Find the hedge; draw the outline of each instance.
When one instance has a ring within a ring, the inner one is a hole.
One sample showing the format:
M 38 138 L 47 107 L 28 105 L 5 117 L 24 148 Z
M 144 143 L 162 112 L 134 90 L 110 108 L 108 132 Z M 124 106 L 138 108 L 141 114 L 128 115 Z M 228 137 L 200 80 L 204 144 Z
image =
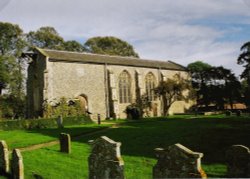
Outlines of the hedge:
M 30 119 L 12 120 L 6 120 L 0 121 L 0 130 L 6 130 L 25 129 L 35 129 L 52 128 L 56 128 L 58 127 L 57 120 L 59 119 L 55 118 L 47 119 L 39 118 L 41 119 Z M 64 117 L 63 120 L 63 126 L 77 125 L 81 124 L 85 124 L 92 123 L 91 119 L 89 117 L 85 116 L 78 116 L 76 117 Z

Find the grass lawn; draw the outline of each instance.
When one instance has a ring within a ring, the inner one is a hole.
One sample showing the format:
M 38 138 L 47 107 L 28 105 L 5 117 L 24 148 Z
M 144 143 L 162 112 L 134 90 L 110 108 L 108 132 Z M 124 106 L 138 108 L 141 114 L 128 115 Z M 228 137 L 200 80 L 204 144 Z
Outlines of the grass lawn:
M 86 125 L 85 125 L 68 126 L 62 129 L 53 128 L 47 129 L 42 129 L 22 130 L 1 131 L 0 132 L 0 140 L 4 140 L 6 141 L 9 148 L 11 149 L 15 148 L 19 148 L 42 143 L 51 141 L 56 140 L 59 138 L 59 134 L 63 132 L 68 133 L 72 135 L 76 135 L 86 133 L 110 126 L 112 125 L 108 124 L 105 124 L 101 126 L 99 126 L 96 124 L 88 124 Z
M 142 179 L 152 178 L 152 168 L 156 162 L 154 154 L 154 148 L 161 147 L 166 147 L 176 143 L 180 143 L 193 151 L 205 153 L 202 162 L 202 166 L 208 175 L 208 177 L 226 177 L 225 152 L 228 147 L 235 144 L 241 144 L 250 147 L 250 118 L 238 117 L 231 117 L 227 118 L 220 116 L 193 118 L 190 116 L 177 116 L 163 120 L 162 118 L 152 119 L 148 119 L 136 122 L 129 122 L 124 124 L 118 128 L 114 128 L 99 134 L 83 137 L 72 142 L 72 153 L 68 155 L 60 153 L 58 145 L 22 153 L 24 158 L 25 174 L 25 178 L 34 178 L 34 174 L 42 176 L 45 178 L 87 178 L 88 174 L 87 159 L 90 151 L 90 147 L 87 143 L 88 140 L 104 135 L 116 141 L 122 142 L 121 151 L 122 156 L 125 162 L 125 172 L 126 178 L 131 179 L 135 178 Z M 21 135 L 25 135 L 27 139 L 33 137 L 33 143 L 35 138 L 52 138 L 56 138 L 60 132 L 55 129 L 37 130 L 25 134 L 25 131 L 17 131 L 16 135 L 20 132 Z M 27 141 L 23 140 L 16 143 L 21 147 Z M 74 128 L 70 127 L 67 131 L 73 133 Z M 85 126 L 88 131 L 93 127 Z M 4 136 L 1 131 L 0 140 Z M 14 138 L 8 141 L 14 141 Z

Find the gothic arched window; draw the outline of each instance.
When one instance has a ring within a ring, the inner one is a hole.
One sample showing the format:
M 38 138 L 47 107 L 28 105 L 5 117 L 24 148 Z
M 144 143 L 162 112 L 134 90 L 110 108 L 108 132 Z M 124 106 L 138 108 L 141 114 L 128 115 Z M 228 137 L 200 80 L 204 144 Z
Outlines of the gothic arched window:
M 147 74 L 145 78 L 146 94 L 148 98 L 149 101 L 151 101 L 155 100 L 155 97 L 154 90 L 153 90 L 155 87 L 156 80 L 154 74 L 153 76 L 153 72 L 152 74 L 151 72 Z
M 126 71 L 124 71 L 120 74 L 119 79 L 119 99 L 120 103 L 131 103 L 131 79 L 129 73 Z

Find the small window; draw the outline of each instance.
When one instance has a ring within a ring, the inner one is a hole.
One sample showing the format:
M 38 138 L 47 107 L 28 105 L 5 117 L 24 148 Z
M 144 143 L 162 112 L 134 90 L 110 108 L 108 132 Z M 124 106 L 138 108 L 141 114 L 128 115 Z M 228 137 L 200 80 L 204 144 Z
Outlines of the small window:
M 146 76 L 145 80 L 146 90 L 146 94 L 149 101 L 151 101 L 155 100 L 155 95 L 154 91 L 156 80 L 154 75 L 152 74 L 154 73 L 148 73 Z
M 120 103 L 131 103 L 131 79 L 129 73 L 126 71 L 124 71 L 120 74 L 119 79 L 119 99 Z

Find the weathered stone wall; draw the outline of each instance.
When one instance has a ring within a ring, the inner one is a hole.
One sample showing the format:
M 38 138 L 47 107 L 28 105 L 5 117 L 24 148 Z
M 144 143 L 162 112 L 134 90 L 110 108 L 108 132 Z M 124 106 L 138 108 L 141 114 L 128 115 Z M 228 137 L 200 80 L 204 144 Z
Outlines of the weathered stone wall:
M 153 168 L 153 177 L 154 179 L 165 178 L 206 178 L 206 173 L 202 170 L 201 165 L 201 159 L 204 155 L 201 153 L 194 152 L 185 147 L 180 144 L 175 144 L 165 149 L 159 148 L 155 149 L 156 153 L 156 156 L 158 160 L 156 165 Z
M 88 159 L 89 169 L 89 179 L 124 179 L 124 163 L 121 156 L 120 151 L 121 142 L 116 142 L 112 140 L 105 136 L 103 136 L 91 142 L 92 148 L 91 154 L 90 155 Z
M 40 115 L 43 102 L 45 100 L 49 102 L 58 100 L 62 97 L 74 99 L 81 95 L 86 96 L 87 98 L 87 103 L 88 111 L 92 113 L 93 118 L 96 118 L 97 114 L 100 114 L 102 119 L 110 116 L 112 112 L 116 113 L 116 117 L 121 118 L 127 118 L 125 110 L 129 103 L 119 104 L 119 76 L 125 69 L 129 74 L 132 81 L 131 85 L 132 103 L 136 102 L 138 89 L 141 95 L 145 94 L 146 90 L 145 83 L 145 78 L 148 73 L 152 73 L 155 77 L 157 86 L 162 79 L 165 80 L 180 72 L 183 77 L 187 77 L 188 73 L 181 71 L 168 70 L 153 68 L 148 68 L 124 66 L 104 64 L 89 64 L 77 62 L 55 61 L 49 59 L 39 54 L 38 57 L 29 67 L 28 90 L 28 108 L 36 116 Z M 176 101 L 169 110 L 169 114 L 185 112 L 185 110 L 189 108 L 191 103 L 187 103 L 183 101 Z M 162 103 L 158 97 L 156 100 L 152 102 L 152 106 L 155 106 L 155 111 L 150 111 L 147 115 L 152 116 L 156 114 L 159 116 L 163 114 L 162 107 Z M 109 76 L 110 72 L 112 73 L 112 77 Z
M 226 156 L 228 173 L 228 177 L 237 178 L 250 178 L 250 150 L 246 146 L 240 145 L 232 145 L 226 152 Z
M 59 99 L 62 97 L 64 97 L 73 99 L 83 94 L 87 96 L 88 102 L 88 109 L 95 117 L 99 112 L 102 118 L 106 118 L 105 94 L 104 69 L 104 65 L 98 65 L 78 63 L 56 62 L 49 62 L 48 69 L 48 100 Z
M 0 174 L 7 174 L 9 171 L 9 154 L 7 145 L 5 141 L 1 140 L 0 143 Z

